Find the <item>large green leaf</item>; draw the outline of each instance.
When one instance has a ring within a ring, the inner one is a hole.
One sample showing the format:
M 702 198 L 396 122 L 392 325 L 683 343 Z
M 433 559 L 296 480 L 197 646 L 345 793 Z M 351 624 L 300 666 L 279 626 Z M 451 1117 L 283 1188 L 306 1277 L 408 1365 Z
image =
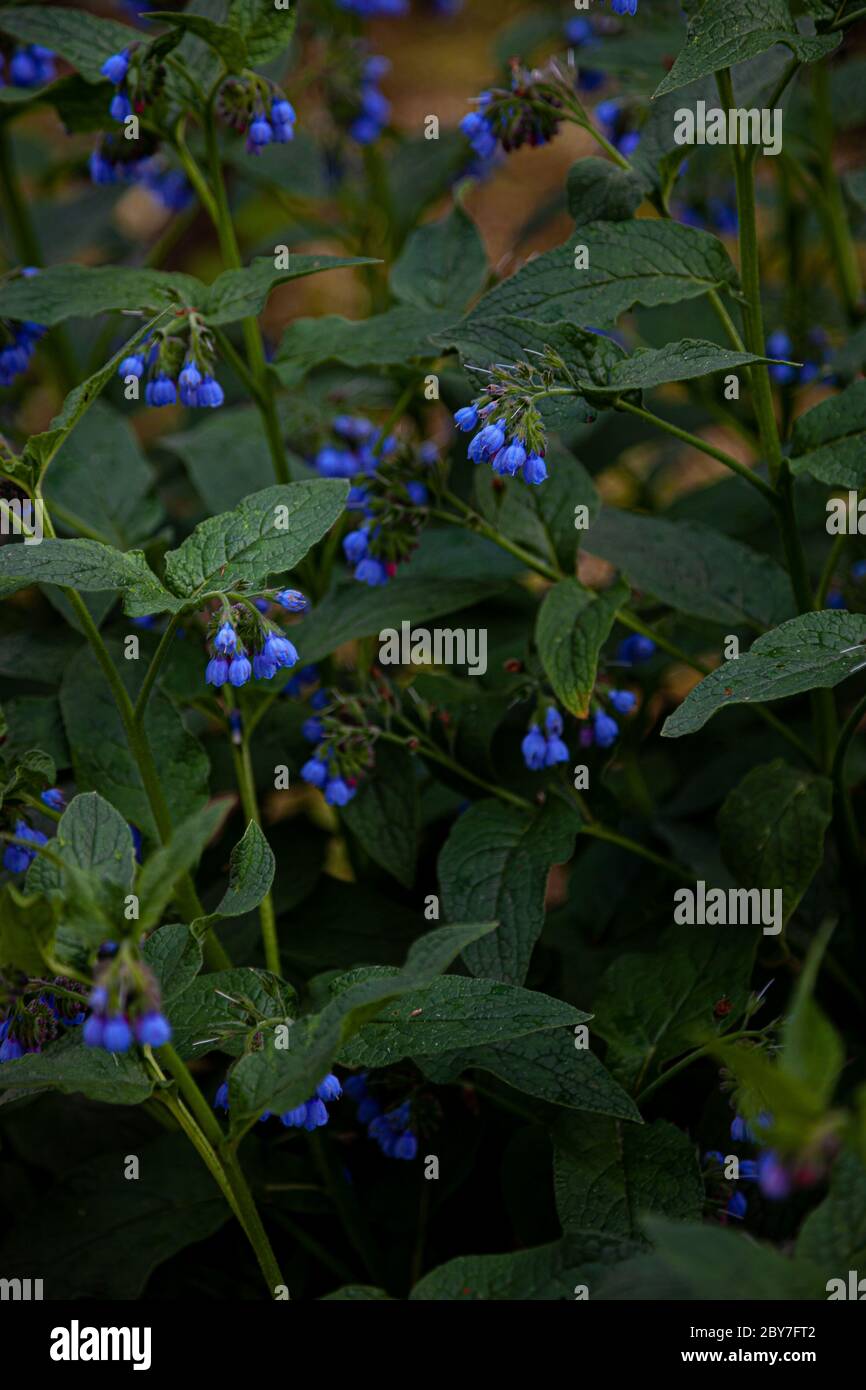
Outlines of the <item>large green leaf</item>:
M 710 926 L 672 926 L 659 936 L 652 952 L 625 953 L 617 957 L 605 972 L 595 1002 L 593 1031 L 608 1041 L 606 1064 L 618 1080 L 635 1090 L 644 1083 L 651 1069 L 718 1034 L 720 1028 L 712 1009 L 723 993 L 731 1002 L 735 1016 L 745 1003 L 760 929 L 741 926 L 723 930 Z
M 145 457 L 127 420 L 102 402 L 96 402 L 57 453 L 46 480 L 45 495 L 55 523 L 85 534 L 90 528 L 119 549 L 125 550 L 149 537 L 160 523 L 163 513 L 159 503 L 149 497 L 155 481 L 154 471 Z
M 419 227 L 411 234 L 390 273 L 390 288 L 397 299 L 420 310 L 437 310 L 459 313 L 482 287 L 487 267 L 484 247 L 475 225 L 460 205 L 456 205 L 446 218 Z
M 95 792 L 77 794 L 63 813 L 50 849 L 66 868 L 42 855 L 36 857 L 27 875 L 27 890 L 63 900 L 61 919 L 88 946 L 95 947 L 110 934 L 115 924 L 122 919 L 124 899 L 131 888 L 134 864 L 134 849 L 129 827 L 115 807 Z
M 440 854 L 438 868 L 445 915 L 458 919 L 469 916 L 499 921 L 499 931 L 472 944 L 464 953 L 464 961 L 472 973 L 515 984 L 523 983 L 532 953 L 543 926 L 545 891 L 550 867 L 570 858 L 580 818 L 561 802 L 550 802 L 535 814 L 492 800 L 475 803 L 457 819 Z
M 40 544 L 4 546 L 0 552 L 0 592 L 6 595 L 32 584 L 55 584 L 85 592 L 117 590 L 123 594 L 125 611 L 131 616 L 178 611 L 184 606 L 183 601 L 164 589 L 139 550 L 123 552 L 93 540 L 45 538 Z
M 686 43 L 672 67 L 656 89 L 656 97 L 675 90 L 698 78 L 717 72 L 764 53 L 780 42 L 801 62 L 815 61 L 833 51 L 840 41 L 840 35 L 809 36 L 798 34 L 786 0 L 704 0 L 703 5 L 690 17 Z
M 165 560 L 166 585 L 176 594 L 188 601 L 210 591 L 224 592 L 242 585 L 263 585 L 269 576 L 289 572 L 325 534 L 343 510 L 348 487 L 344 479 L 321 480 L 274 485 L 244 499 L 234 511 L 204 520 L 178 549 L 167 553 Z
M 721 347 L 712 342 L 698 339 L 683 339 L 658 349 L 650 348 L 639 349 L 629 356 L 614 363 L 609 371 L 607 386 L 594 388 L 604 393 L 615 394 L 635 390 L 648 390 L 664 384 L 698 378 L 722 371 L 731 372 L 739 367 L 769 360 L 762 357 Z M 584 384 L 578 379 L 579 386 Z
M 211 913 L 191 924 L 198 935 L 211 923 L 221 918 L 241 916 L 255 909 L 270 890 L 276 866 L 274 855 L 262 830 L 256 823 L 251 821 L 242 838 L 232 849 L 229 862 L 229 878 L 227 887 L 219 903 Z
M 774 560 L 707 526 L 630 513 L 620 509 L 605 508 L 593 523 L 585 539 L 585 548 L 619 568 L 634 587 L 648 592 L 679 611 L 726 625 L 775 626 L 793 614 L 793 600 L 788 576 Z
M 634 1243 L 615 1236 L 587 1231 L 569 1235 L 551 1244 L 504 1254 L 460 1256 L 430 1271 L 415 1286 L 410 1295 L 411 1301 L 529 1301 L 574 1300 L 576 1286 L 585 1285 L 592 1291 L 605 1269 L 637 1252 Z
M 456 313 L 400 304 L 380 314 L 360 320 L 351 320 L 339 315 L 295 319 L 286 330 L 275 360 L 276 373 L 289 385 L 320 364 L 332 361 L 354 368 L 399 365 L 414 359 L 434 359 L 442 354 L 442 346 L 437 340 L 454 322 Z
M 796 475 L 805 473 L 833 487 L 859 489 L 866 484 L 866 381 L 855 381 L 839 394 L 831 397 L 799 416 L 794 426 L 791 443 L 791 470 Z
M 552 1104 L 640 1123 L 640 1114 L 632 1099 L 610 1075 L 596 1056 L 587 1048 L 577 1048 L 572 1032 L 554 1028 L 438 1057 L 421 1056 L 415 1059 L 427 1076 L 436 1083 L 448 1084 L 466 1070 L 488 1071 L 515 1089 Z
M 342 988 L 318 1015 L 301 1019 L 292 1031 L 291 1048 L 281 1049 L 269 1044 L 243 1058 L 231 1071 L 230 1100 L 232 1127 L 243 1129 L 267 1108 L 280 1113 L 308 1099 L 350 1037 L 390 1001 L 432 982 L 470 942 L 494 929 L 495 923 L 482 925 L 450 926 L 433 930 L 413 944 L 401 971 L 370 974 Z
M 580 226 L 595 221 L 620 221 L 630 219 L 644 198 L 642 181 L 629 170 L 623 170 L 609 160 L 592 156 L 581 159 L 570 168 L 567 179 L 566 193 L 569 210 Z
M 18 1059 L 6 1062 L 0 1068 L 0 1088 L 33 1089 L 54 1088 L 66 1094 L 81 1094 L 90 1099 L 111 1104 L 136 1105 L 148 1098 L 153 1091 L 154 1080 L 137 1051 L 112 1055 L 101 1048 L 88 1048 L 83 1044 L 79 1031 L 70 1031 L 39 1053 L 29 1053 Z
M 271 290 L 279 284 L 324 271 L 373 263 L 370 258 L 298 254 L 290 252 L 288 269 L 275 269 L 273 256 L 256 258 L 246 268 L 224 271 L 213 284 L 199 291 L 199 307 L 209 323 L 215 326 L 224 325 L 258 313 L 263 307 Z
M 780 759 L 753 768 L 728 795 L 719 814 L 720 845 L 726 864 L 740 886 L 782 890 L 784 922 L 793 914 L 823 860 L 824 835 L 832 817 L 833 790 L 831 780 L 794 768 Z
M 704 1189 L 694 1144 L 681 1130 L 661 1119 L 650 1125 L 627 1125 L 602 1116 L 566 1116 L 558 1119 L 553 1129 L 554 1155 L 554 1187 L 558 1214 L 564 1233 L 586 1229 L 641 1240 L 643 1218 L 650 1213 L 685 1219 L 699 1219 L 704 1205 Z
M 755 640 L 749 651 L 736 660 L 727 661 L 700 682 L 666 721 L 661 733 L 666 737 L 679 737 L 699 729 L 722 708 L 729 705 L 776 700 L 817 688 L 832 688 L 866 663 L 866 615 L 843 612 L 812 612 L 793 618 Z
M 137 40 L 140 34 L 129 26 L 76 9 L 41 5 L 4 7 L 1 18 L 3 31 L 26 43 L 47 47 L 78 69 L 88 81 L 105 83 L 100 70 L 105 60 Z
M 294 991 L 290 985 L 267 971 L 248 967 L 237 967 L 198 976 L 175 993 L 167 1014 L 173 1030 L 173 1045 L 183 1058 L 201 1057 L 217 1048 L 237 1056 L 251 1039 L 258 1020 L 286 1020 L 294 1006 Z
M 297 6 L 276 8 L 273 0 L 230 0 L 228 20 L 242 35 L 250 63 L 255 66 L 266 63 L 280 55 L 292 40 L 297 17 Z
M 187 1141 L 180 1135 L 162 1135 L 136 1147 L 141 1170 L 134 1181 L 126 1176 L 127 1155 L 122 1150 L 98 1155 L 65 1173 L 59 1184 L 24 1208 L 0 1245 L 0 1261 L 19 1277 L 44 1278 L 46 1297 L 59 1300 L 90 1299 L 132 1300 L 139 1296 L 154 1268 L 186 1247 L 215 1233 L 230 1217 L 230 1209 L 203 1164 L 188 1161 Z
M 349 829 L 372 859 L 406 887 L 411 887 L 414 880 L 420 819 L 417 786 L 412 756 L 405 750 L 383 742 L 376 746 L 374 767 L 362 780 L 356 796 L 342 811 L 342 817 Z
M 473 1046 L 485 1046 L 541 1032 L 570 1028 L 590 1018 L 569 1004 L 533 990 L 489 980 L 448 975 L 390 1001 L 341 1048 L 340 1061 L 352 1067 L 383 1067 L 407 1057 L 434 1058 Z M 386 967 L 371 967 L 349 976 L 385 982 L 395 974 Z M 563 1031 L 559 1033 L 561 1047 L 571 1047 L 574 1038 Z
M 142 12 L 148 19 L 161 21 L 199 38 L 216 52 L 224 62 L 228 70 L 237 73 L 242 72 L 247 63 L 247 49 L 239 27 L 230 27 L 198 15 L 156 10 Z
M 544 669 L 557 698 L 567 711 L 579 718 L 587 718 L 596 678 L 599 653 L 610 634 L 618 611 L 628 600 L 629 590 L 625 584 L 617 583 L 597 595 L 574 578 L 558 582 L 547 594 L 540 608 L 536 623 L 535 640 Z
M 502 321 L 517 318 L 542 322 L 571 321 L 583 325 L 605 326 L 636 304 L 650 306 L 675 303 L 702 295 L 711 289 L 734 289 L 737 284 L 736 272 L 721 242 L 711 234 L 668 221 L 643 219 L 625 222 L 595 222 L 578 228 L 567 244 L 537 256 L 486 295 L 446 338 L 469 357 L 493 354 L 504 360 L 515 339 L 513 325 L 502 340 Z M 575 269 L 576 246 L 588 247 L 588 269 Z

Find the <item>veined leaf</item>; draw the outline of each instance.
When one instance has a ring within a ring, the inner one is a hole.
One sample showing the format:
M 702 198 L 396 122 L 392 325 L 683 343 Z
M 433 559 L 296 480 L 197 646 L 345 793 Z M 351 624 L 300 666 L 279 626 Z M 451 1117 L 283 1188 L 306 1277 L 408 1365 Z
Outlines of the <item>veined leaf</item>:
M 76 68 L 88 81 L 104 83 L 100 68 L 107 58 L 127 47 L 139 38 L 138 32 L 127 25 L 80 10 L 39 5 L 5 6 L 2 13 L 2 27 L 5 32 L 27 44 L 36 44 L 49 48 Z
M 818 480 L 833 487 L 859 489 L 866 485 L 866 381 L 855 381 L 838 395 L 829 398 L 798 417 L 793 428 L 791 447 L 791 471 L 796 475 L 807 473 Z
M 618 611 L 628 600 L 629 590 L 625 584 L 617 583 L 597 595 L 574 578 L 561 581 L 548 592 L 540 608 L 536 624 L 535 639 L 543 666 L 557 698 L 569 712 L 580 718 L 586 718 L 596 678 L 599 652 L 610 634 Z

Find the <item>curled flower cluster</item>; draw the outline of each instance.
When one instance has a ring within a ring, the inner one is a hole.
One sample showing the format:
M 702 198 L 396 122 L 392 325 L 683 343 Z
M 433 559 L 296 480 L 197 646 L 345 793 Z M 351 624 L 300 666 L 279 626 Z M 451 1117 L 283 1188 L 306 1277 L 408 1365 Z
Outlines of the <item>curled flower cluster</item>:
M 224 403 L 224 391 L 213 374 L 215 358 L 213 342 L 205 324 L 198 314 L 190 312 L 187 317 L 189 332 L 187 337 L 162 332 L 147 341 L 140 349 L 124 358 L 118 366 L 118 375 L 124 380 L 131 377 L 140 380 L 146 376 L 145 401 L 147 405 L 158 408 L 180 403 L 189 408 L 218 408 Z
M 74 980 L 58 975 L 52 982 L 54 988 L 39 988 L 38 992 L 28 997 L 29 985 L 7 1006 L 6 1015 L 0 1022 L 0 1063 L 14 1060 L 28 1053 L 40 1053 L 45 1045 L 59 1037 L 64 1029 L 79 1026 L 85 1019 L 85 987 Z
M 479 429 L 468 446 L 468 455 L 475 463 L 489 462 L 494 472 L 509 476 L 521 476 L 528 485 L 540 485 L 548 476 L 545 460 L 541 452 L 533 447 L 527 450 L 525 442 L 517 435 L 507 436 L 505 420 L 494 417 L 497 408 L 494 403 L 480 406 L 474 403 L 455 412 L 455 422 L 461 431 L 470 432 Z
M 570 756 L 568 748 L 563 738 L 563 719 L 554 705 L 548 705 L 543 714 L 537 713 L 522 741 L 521 749 L 525 765 L 531 771 L 540 771 L 568 761 Z M 613 689 L 595 693 L 592 720 L 581 727 L 579 737 L 580 747 L 596 746 L 607 749 L 613 745 L 619 734 L 619 725 L 604 706 L 607 702 L 618 714 L 626 716 L 636 708 L 637 698 L 633 692 Z
M 570 755 L 567 746 L 562 738 L 563 722 L 559 711 L 553 706 L 548 706 L 543 721 L 543 733 L 538 721 L 531 722 L 529 729 L 522 742 L 521 748 L 525 764 L 529 770 L 536 771 L 554 766 L 568 761 Z
M 341 1084 L 336 1076 L 329 1072 L 316 1088 L 315 1095 L 300 1105 L 281 1114 L 280 1121 L 286 1128 L 301 1128 L 308 1131 L 312 1131 L 327 1124 L 330 1118 L 326 1103 L 338 1100 L 342 1092 Z M 213 1103 L 213 1108 L 227 1113 L 229 1108 L 229 1092 L 228 1081 L 224 1080 L 218 1088 Z M 260 1123 L 272 1118 L 272 1112 L 265 1110 L 259 1118 Z
M 310 699 L 311 714 L 301 725 L 302 736 L 316 747 L 313 756 L 302 765 L 301 774 L 304 781 L 322 792 L 329 805 L 344 806 L 356 796 L 360 780 L 374 763 L 367 726 L 367 713 L 358 697 L 343 697 L 338 692 L 317 690 Z
M 347 1097 L 357 1105 L 357 1119 L 366 1129 L 368 1136 L 376 1142 L 385 1156 L 397 1159 L 410 1161 L 416 1157 L 418 1149 L 418 1141 L 411 1122 L 411 1105 L 409 1100 L 386 1112 L 377 1099 L 370 1094 L 368 1087 L 368 1072 L 362 1072 L 346 1079 L 343 1089 Z
M 488 89 L 474 99 L 475 110 L 461 120 L 460 128 L 478 159 L 488 161 L 500 146 L 506 153 L 526 145 L 537 147 L 547 144 L 558 130 L 561 118 L 562 97 L 554 83 L 524 69 L 515 61 L 512 65 L 511 89 Z
M 240 604 L 212 618 L 209 630 L 211 656 L 205 671 L 206 683 L 216 688 L 229 684 L 236 688 L 247 684 L 251 678 L 270 681 L 280 669 L 295 667 L 299 656 L 292 642 L 271 622 L 249 607 Z M 283 590 L 274 596 L 274 600 L 289 611 L 298 612 L 306 608 L 306 598 L 296 590 Z
M 762 1112 L 752 1126 L 740 1114 L 735 1115 L 730 1127 L 731 1139 L 738 1144 L 754 1144 L 762 1149 L 757 1159 L 740 1159 L 738 1165 L 739 1181 L 755 1182 L 764 1197 L 770 1200 L 781 1200 L 789 1196 L 795 1186 L 806 1187 L 813 1186 L 820 1176 L 819 1170 L 810 1163 L 789 1166 L 782 1162 L 777 1153 L 766 1147 L 766 1135 L 773 1122 L 772 1114 Z M 726 1215 L 741 1220 L 748 1211 L 748 1199 L 742 1190 L 736 1189 L 727 1197 Z M 715 1169 L 725 1167 L 725 1157 L 721 1152 L 713 1150 L 704 1154 L 704 1161 Z
M 358 95 L 358 110 L 349 127 L 349 133 L 356 142 L 363 145 L 371 144 L 378 138 L 387 123 L 392 107 L 377 85 L 390 69 L 390 62 L 386 57 L 372 56 L 364 61 Z
M 21 88 L 35 87 L 53 81 L 56 76 L 55 63 L 55 54 L 49 49 L 39 45 L 23 45 L 15 48 L 8 60 L 8 77 L 11 85 Z M 3 74 L 3 59 L 0 55 L 0 86 L 5 85 Z
M 172 1034 L 170 1023 L 162 1011 L 159 987 L 153 974 L 138 957 L 134 947 L 128 941 L 120 946 L 113 942 L 105 944 L 101 951 L 97 978 L 88 998 L 91 1011 L 83 1025 L 82 1038 L 86 1046 L 117 1053 L 127 1052 L 135 1041 L 142 1046 L 160 1047 L 170 1041 Z
M 293 141 L 297 117 L 294 107 L 274 84 L 257 74 L 252 73 L 241 78 L 230 77 L 219 90 L 218 107 L 220 114 L 227 123 L 246 136 L 245 149 L 248 154 L 258 156 L 270 143 L 285 144 Z

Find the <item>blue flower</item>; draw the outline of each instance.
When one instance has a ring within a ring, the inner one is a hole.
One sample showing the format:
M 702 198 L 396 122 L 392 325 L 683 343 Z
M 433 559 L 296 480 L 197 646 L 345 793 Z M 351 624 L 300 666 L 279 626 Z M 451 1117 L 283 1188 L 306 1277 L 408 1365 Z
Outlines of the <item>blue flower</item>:
M 345 806 L 356 795 L 356 788 L 349 785 L 343 778 L 339 777 L 329 777 L 324 786 L 325 801 L 329 804 L 339 806 Z
M 221 654 L 230 654 L 236 651 L 237 645 L 237 635 L 232 624 L 226 619 L 219 629 L 214 640 L 214 649 Z
M 342 1088 L 338 1078 L 330 1072 L 317 1087 L 316 1092 L 317 1097 L 322 1101 L 335 1101 L 342 1095 Z
M 187 360 L 180 373 L 178 379 L 180 386 L 194 391 L 198 388 L 202 381 L 202 376 L 196 363 L 191 360 Z
M 478 423 L 478 411 L 474 405 L 470 405 L 459 409 L 455 412 L 454 417 L 455 422 L 460 430 L 465 432 L 469 432 L 475 429 Z
M 354 572 L 355 579 L 372 587 L 384 585 L 388 582 L 388 576 L 384 565 L 381 560 L 368 555 L 359 563 Z
M 525 764 L 529 770 L 540 770 L 544 766 L 546 750 L 546 741 L 537 724 L 532 724 L 528 732 L 522 741 L 521 748 Z
M 792 1185 L 790 1176 L 776 1154 L 770 1150 L 766 1150 L 757 1161 L 759 1187 L 763 1195 L 772 1200 L 780 1200 L 786 1198 L 790 1193 Z
M 231 660 L 228 673 L 229 683 L 234 687 L 241 687 L 250 680 L 252 673 L 251 663 L 245 655 L 238 653 Z
M 171 1026 L 165 1016 L 159 1011 L 152 1010 L 138 1017 L 135 1027 L 136 1040 L 142 1045 L 148 1045 L 155 1048 L 164 1045 L 170 1041 L 172 1034 Z
M 428 490 L 424 483 L 417 481 L 409 481 L 407 484 L 407 492 L 413 505 L 417 507 L 422 507 L 427 505 L 429 498 Z
M 611 0 L 611 9 L 615 14 L 634 16 L 637 11 L 638 0 Z
M 286 98 L 281 98 L 272 102 L 270 113 L 271 121 L 277 125 L 286 125 L 293 124 L 296 120 L 296 113 L 291 103 Z
M 513 476 L 522 468 L 528 456 L 525 449 L 518 439 L 512 439 L 508 445 L 497 452 L 492 461 L 493 470 L 498 473 Z
M 145 393 L 146 403 L 157 408 L 175 404 L 177 399 L 177 394 L 175 384 L 164 371 L 159 371 L 153 381 L 148 383 Z
M 550 767 L 567 762 L 569 758 L 569 752 L 567 746 L 559 736 L 547 738 L 546 743 L 544 765 Z
M 396 1139 L 393 1149 L 393 1156 L 398 1159 L 405 1160 L 411 1160 L 416 1157 L 418 1146 L 416 1137 L 409 1132 L 405 1132 Z
M 324 760 L 317 758 L 310 758 L 301 768 L 301 777 L 308 784 L 321 789 L 328 777 L 328 769 Z
M 211 375 L 206 374 L 196 392 L 198 406 L 206 408 L 218 408 L 224 403 L 224 393 L 222 387 Z
M 205 681 L 209 685 L 219 688 L 226 684 L 229 678 L 229 662 L 225 657 L 215 656 L 207 664 L 205 675 Z
M 3 858 L 3 866 L 12 873 L 21 873 L 25 872 L 35 857 L 35 851 L 28 850 L 25 846 L 13 845 L 7 845 Z M 16 837 L 37 845 L 43 845 L 47 843 L 47 837 L 41 832 L 32 828 L 22 819 L 17 819 L 14 825 L 13 832 Z
M 361 1072 L 347 1077 L 342 1084 L 343 1091 L 348 1098 L 358 1103 L 365 1098 L 367 1094 L 367 1072 Z
M 630 691 L 610 690 L 608 697 L 611 704 L 616 711 L 623 715 L 628 715 L 635 707 L 637 703 L 637 699 L 634 693 Z
M 295 1127 L 299 1128 L 304 1125 L 306 1119 L 307 1111 L 306 1102 L 281 1114 L 280 1119 L 282 1124 L 286 1127 Z
M 125 80 L 129 66 L 129 53 L 125 50 L 108 57 L 102 65 L 100 71 L 113 85 L 118 86 Z
M 527 457 L 523 467 L 523 478 L 526 483 L 532 485 L 539 485 L 545 481 L 548 475 L 545 459 L 533 450 Z
M 65 801 L 62 791 L 58 788 L 49 788 L 41 793 L 41 799 L 45 805 L 54 810 L 61 811 L 64 809 Z
M 218 1088 L 213 1101 L 213 1108 L 228 1111 L 229 1093 L 228 1081 L 223 1081 Z
M 118 374 L 122 379 L 131 376 L 139 379 L 144 375 L 145 369 L 145 361 L 139 352 L 128 356 L 122 360 L 118 368 Z
M 649 660 L 656 653 L 656 644 L 652 639 L 639 633 L 632 633 L 620 642 L 617 649 L 617 660 L 621 663 L 629 665 L 636 664 Z
M 286 610 L 292 612 L 298 612 L 303 611 L 308 607 L 308 602 L 304 595 L 299 591 L 290 589 L 286 589 L 279 592 L 275 597 L 275 601 Z
M 0 1062 L 6 1062 L 15 1060 L 24 1054 L 24 1049 L 18 1040 L 7 1035 L 0 1044 Z
M 252 153 L 257 153 L 273 140 L 273 129 L 264 115 L 260 113 L 252 122 L 249 128 L 247 149 Z
M 368 549 L 369 541 L 367 532 L 362 528 L 351 532 L 344 537 L 342 543 L 343 552 L 349 564 L 356 565 L 365 557 Z
M 125 1016 L 119 1014 L 105 1019 L 102 1035 L 102 1045 L 107 1051 L 118 1053 L 127 1052 L 132 1043 L 133 1037 L 129 1023 Z
M 263 653 L 268 661 L 274 662 L 277 669 L 294 666 L 298 660 L 298 654 L 293 644 L 289 639 L 277 632 L 271 630 L 266 638 Z
M 305 740 L 312 743 L 317 743 L 321 741 L 324 731 L 324 726 L 321 719 L 315 716 L 307 719 L 301 724 L 301 733 Z
M 730 1132 L 732 1140 L 739 1143 L 747 1142 L 754 1142 L 754 1134 L 744 1117 L 736 1114 L 730 1125 Z
M 306 1102 L 306 1115 L 303 1127 L 309 1131 L 327 1124 L 329 1117 L 327 1109 L 323 1101 L 317 1097 Z
M 117 91 L 112 99 L 109 108 L 109 114 L 116 122 L 123 122 L 131 113 L 132 108 L 128 95 L 122 91 Z
M 595 740 L 598 745 L 603 748 L 608 748 L 616 741 L 619 731 L 619 726 L 612 718 L 603 711 L 599 710 L 595 713 L 593 725 Z
M 558 710 L 553 706 L 549 706 L 545 714 L 545 731 L 548 736 L 561 736 L 563 729 L 563 723 L 562 718 Z
M 729 1199 L 726 1209 L 729 1216 L 741 1219 L 745 1216 L 748 1206 L 747 1200 L 744 1194 L 740 1192 L 735 1192 Z

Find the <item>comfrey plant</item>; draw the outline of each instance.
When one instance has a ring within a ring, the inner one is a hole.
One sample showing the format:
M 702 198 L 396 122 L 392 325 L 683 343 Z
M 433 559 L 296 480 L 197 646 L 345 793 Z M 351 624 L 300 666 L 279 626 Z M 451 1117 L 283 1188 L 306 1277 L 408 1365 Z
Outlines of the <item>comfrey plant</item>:
M 3 239 L 0 281 L 0 716 L 0 1263 L 5 1277 L 43 1279 L 49 1299 L 671 1299 L 824 1299 L 828 1280 L 845 1277 L 866 1206 L 862 908 L 866 819 L 859 740 L 866 709 L 866 307 L 857 126 L 866 120 L 855 1 L 705 0 L 533 7 L 499 32 L 448 2 L 211 0 L 168 10 L 18 4 L 0 8 Z M 749 112 L 772 115 L 782 148 L 748 142 Z M 452 73 L 468 73 L 461 110 Z

